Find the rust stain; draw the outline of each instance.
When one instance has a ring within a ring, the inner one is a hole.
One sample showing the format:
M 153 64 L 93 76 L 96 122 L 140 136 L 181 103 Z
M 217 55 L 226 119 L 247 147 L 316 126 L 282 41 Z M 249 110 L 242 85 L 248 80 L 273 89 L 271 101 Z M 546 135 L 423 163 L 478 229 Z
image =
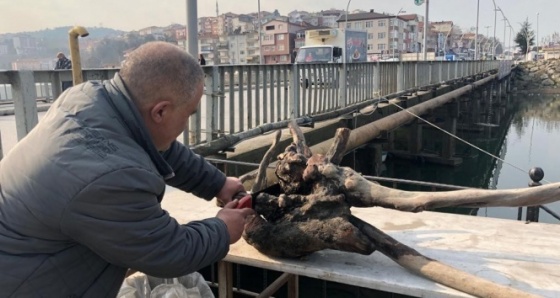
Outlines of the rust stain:
M 416 220 L 411 223 L 405 224 L 401 224 L 385 223 L 382 229 L 383 230 L 401 230 L 414 229 L 422 227 L 427 225 L 421 220 Z

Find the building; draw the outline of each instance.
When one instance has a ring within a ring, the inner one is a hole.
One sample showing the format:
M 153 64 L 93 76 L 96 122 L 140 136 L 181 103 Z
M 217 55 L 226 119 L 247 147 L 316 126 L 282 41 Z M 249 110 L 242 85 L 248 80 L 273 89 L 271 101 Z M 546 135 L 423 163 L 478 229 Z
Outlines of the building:
M 50 70 L 54 69 L 56 63 L 55 59 L 16 59 L 18 60 L 12 62 L 12 70 L 18 70 L 16 71 L 27 70 Z
M 453 31 L 454 26 L 452 21 L 442 21 L 440 22 L 430 22 L 429 31 L 427 37 L 428 50 L 432 49 L 432 51 L 436 52 L 436 56 L 440 56 L 444 55 L 446 51 L 450 50 L 452 43 L 452 38 L 449 38 Z
M 36 51 L 38 47 L 38 43 L 37 39 L 31 36 L 23 34 L 19 34 L 17 35 L 12 37 L 12 43 L 17 55 L 24 55 L 32 53 Z
M 198 38 L 199 46 L 199 53 L 204 55 L 207 65 L 216 65 L 220 64 L 219 50 L 218 48 L 220 44 L 220 37 L 217 35 L 205 35 L 199 34 Z M 227 43 L 226 46 L 227 48 Z
M 138 30 L 138 34 L 141 36 L 151 35 L 157 40 L 165 40 L 165 37 L 163 28 L 155 26 L 151 26 L 149 27 L 148 27 Z
M 294 42 L 297 31 L 305 28 L 305 26 L 288 22 L 289 21 L 277 20 L 272 20 L 262 25 L 261 29 L 263 38 L 261 42 L 262 46 L 263 64 L 292 63 L 292 58 L 294 47 Z
M 407 14 L 405 15 L 400 15 L 400 17 L 406 21 L 406 25 L 404 29 L 404 39 L 403 41 L 404 45 L 403 47 L 404 51 L 411 53 L 417 53 L 422 52 L 422 36 L 419 30 L 419 26 L 420 20 L 423 20 L 423 17 L 416 14 Z
M 407 25 L 407 20 L 401 16 L 390 15 L 377 13 L 373 9 L 368 12 L 360 12 L 341 16 L 337 22 L 339 28 L 345 28 L 356 30 L 363 30 L 367 32 L 367 49 L 368 61 L 374 61 L 380 58 L 385 58 L 398 57 L 401 52 L 406 52 L 409 46 L 404 44 Z
M 258 64 L 260 57 L 260 53 L 258 41 L 258 32 L 252 31 L 254 32 L 247 32 L 240 34 L 234 34 L 227 36 L 228 43 L 229 61 L 230 64 Z
M 320 13 L 321 17 L 319 19 L 319 26 L 323 26 L 333 28 L 337 28 L 338 26 L 337 21 L 344 13 L 344 11 L 335 9 L 329 9 L 331 10 L 321 11 Z

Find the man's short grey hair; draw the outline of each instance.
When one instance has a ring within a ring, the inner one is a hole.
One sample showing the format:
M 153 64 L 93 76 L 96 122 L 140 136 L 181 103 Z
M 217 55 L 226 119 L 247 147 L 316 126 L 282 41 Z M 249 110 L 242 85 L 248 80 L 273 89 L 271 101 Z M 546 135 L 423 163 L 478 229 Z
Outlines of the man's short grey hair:
M 195 99 L 197 89 L 204 79 L 204 74 L 196 59 L 177 46 L 164 42 L 149 42 L 132 51 L 125 60 L 119 73 L 127 86 L 135 102 L 140 105 L 151 102 L 158 99 L 182 97 L 183 102 L 188 102 Z

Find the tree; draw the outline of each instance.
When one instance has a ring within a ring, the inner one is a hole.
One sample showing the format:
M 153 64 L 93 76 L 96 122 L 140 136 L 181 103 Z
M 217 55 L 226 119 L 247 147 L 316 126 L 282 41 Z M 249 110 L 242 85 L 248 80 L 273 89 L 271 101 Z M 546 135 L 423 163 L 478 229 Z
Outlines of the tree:
M 531 46 L 534 45 L 534 40 L 535 36 L 534 32 L 531 28 L 531 24 L 529 23 L 527 19 L 521 25 L 521 29 L 517 34 L 514 41 L 515 41 L 520 48 L 522 53 L 526 53 L 527 54 Z

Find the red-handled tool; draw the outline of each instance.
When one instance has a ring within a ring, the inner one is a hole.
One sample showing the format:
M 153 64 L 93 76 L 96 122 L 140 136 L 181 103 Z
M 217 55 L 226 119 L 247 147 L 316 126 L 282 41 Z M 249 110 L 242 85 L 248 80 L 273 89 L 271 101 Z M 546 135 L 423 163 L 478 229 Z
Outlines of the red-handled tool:
M 238 204 L 236 208 L 238 209 L 247 208 L 253 208 L 252 205 L 252 196 L 251 194 L 247 194 L 240 199 L 239 198 Z
M 245 208 L 250 208 L 255 209 L 255 203 L 256 203 L 255 199 L 258 194 L 263 191 L 251 192 L 253 191 L 245 192 L 247 191 L 243 191 L 236 194 L 233 199 L 237 199 L 239 200 L 238 204 L 236 208 L 238 209 Z

